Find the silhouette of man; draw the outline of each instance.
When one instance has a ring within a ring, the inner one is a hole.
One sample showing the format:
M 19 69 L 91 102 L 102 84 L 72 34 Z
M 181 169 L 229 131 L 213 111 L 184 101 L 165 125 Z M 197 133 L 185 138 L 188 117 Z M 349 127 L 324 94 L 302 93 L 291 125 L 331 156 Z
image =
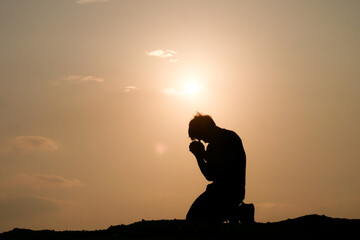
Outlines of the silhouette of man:
M 251 204 L 241 204 L 245 196 L 246 157 L 242 142 L 240 138 L 235 132 L 218 127 L 210 116 L 197 113 L 190 122 L 188 132 L 189 136 L 193 141 L 189 144 L 189 149 L 195 156 L 202 173 L 208 181 L 213 181 L 207 187 L 205 192 L 200 195 L 193 203 L 188 212 L 186 218 L 187 220 L 211 222 L 236 221 L 253 221 L 254 213 L 254 206 Z M 240 215 L 244 215 L 244 207 L 247 208 L 246 219 L 241 219 Z M 201 140 L 208 144 L 206 150 Z

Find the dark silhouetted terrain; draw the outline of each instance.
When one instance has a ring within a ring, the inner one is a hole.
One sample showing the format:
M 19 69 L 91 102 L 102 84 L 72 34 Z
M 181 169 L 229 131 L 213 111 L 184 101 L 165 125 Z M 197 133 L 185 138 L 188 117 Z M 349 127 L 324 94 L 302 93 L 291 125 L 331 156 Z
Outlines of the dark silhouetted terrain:
M 360 219 L 351 220 L 347 219 L 331 218 L 326 216 L 314 215 L 308 215 L 301 217 L 278 222 L 270 223 L 238 224 L 192 224 L 183 220 L 170 220 L 142 221 L 127 225 L 112 226 L 105 230 L 87 231 L 58 231 L 46 230 L 36 231 L 24 229 L 15 229 L 11 231 L 0 234 L 0 240 L 6 240 L 35 239 L 39 240 L 44 239 L 54 240 L 61 239 L 72 240 L 111 239 L 331 239 L 360 239 Z

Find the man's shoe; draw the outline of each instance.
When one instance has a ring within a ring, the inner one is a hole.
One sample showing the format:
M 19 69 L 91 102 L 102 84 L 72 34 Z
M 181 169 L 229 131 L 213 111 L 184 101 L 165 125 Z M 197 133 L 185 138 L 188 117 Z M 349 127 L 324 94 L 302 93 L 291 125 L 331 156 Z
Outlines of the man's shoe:
M 247 204 L 243 203 L 239 206 L 240 212 L 239 210 L 240 216 L 239 214 L 239 219 L 241 223 L 254 223 L 255 221 L 254 214 L 255 216 L 255 209 L 254 204 Z

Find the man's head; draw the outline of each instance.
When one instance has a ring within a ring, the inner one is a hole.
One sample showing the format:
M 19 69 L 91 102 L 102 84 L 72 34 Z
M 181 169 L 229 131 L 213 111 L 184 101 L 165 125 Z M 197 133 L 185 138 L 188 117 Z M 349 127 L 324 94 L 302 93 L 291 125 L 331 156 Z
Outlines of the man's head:
M 202 140 L 208 143 L 211 139 L 214 129 L 216 129 L 216 125 L 211 116 L 207 115 L 203 115 L 199 113 L 198 112 L 190 122 L 188 131 L 189 137 L 193 140 L 197 139 L 198 140 Z

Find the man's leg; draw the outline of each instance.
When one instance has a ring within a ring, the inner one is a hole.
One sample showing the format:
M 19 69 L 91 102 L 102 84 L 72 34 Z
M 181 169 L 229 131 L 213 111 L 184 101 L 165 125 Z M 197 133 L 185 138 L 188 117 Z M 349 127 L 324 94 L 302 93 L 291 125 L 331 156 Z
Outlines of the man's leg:
M 186 220 L 195 221 L 204 221 L 207 217 L 209 209 L 209 201 L 207 192 L 206 191 L 200 195 L 194 202 L 191 206 L 186 216 Z
M 226 220 L 226 217 L 229 211 L 228 207 L 224 203 L 222 200 L 221 195 L 215 192 L 207 190 L 198 197 L 194 202 L 187 213 L 186 220 L 194 221 L 220 223 Z

